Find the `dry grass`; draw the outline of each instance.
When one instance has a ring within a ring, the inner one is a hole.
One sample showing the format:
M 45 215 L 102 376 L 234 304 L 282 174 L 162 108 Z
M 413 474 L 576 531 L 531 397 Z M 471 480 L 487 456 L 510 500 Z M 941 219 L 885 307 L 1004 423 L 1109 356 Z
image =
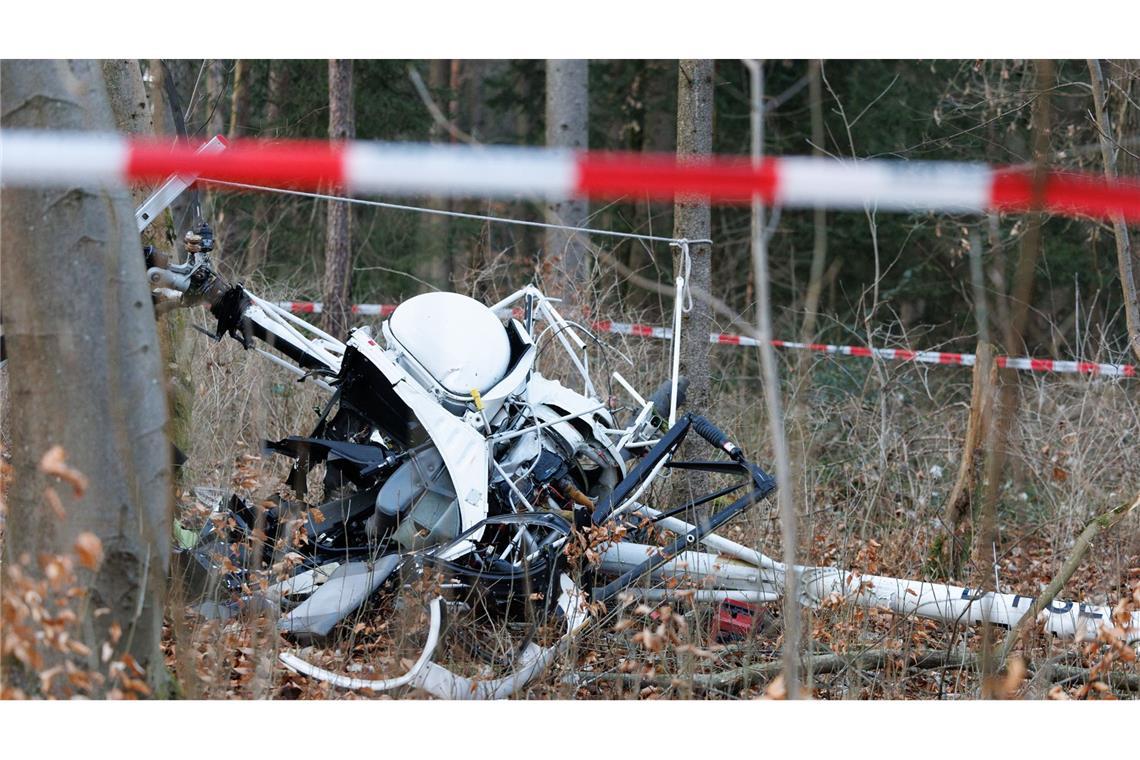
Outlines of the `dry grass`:
M 789 410 L 795 408 L 800 560 L 902 577 L 965 581 L 993 570 L 966 565 L 961 580 L 933 575 L 932 550 L 946 533 L 939 519 L 958 464 L 967 416 L 969 369 L 814 356 L 808 364 L 810 378 L 790 378 L 796 364 L 787 353 L 782 356 Z M 1022 374 L 1019 379 L 1021 401 L 1011 442 L 1013 465 L 1000 489 L 998 560 L 1001 590 L 1033 594 L 1057 571 L 1086 519 L 1140 491 L 1140 388 L 1135 381 Z M 605 612 L 565 657 L 519 697 L 538 698 L 658 698 L 780 696 L 770 664 L 779 661 L 779 605 L 768 605 L 754 637 L 725 646 L 711 640 L 711 605 L 647 605 L 628 599 Z M 228 341 L 214 345 L 194 336 L 195 393 L 193 434 L 180 504 L 190 510 L 189 484 L 232 488 L 258 502 L 277 492 L 289 462 L 260 456 L 259 441 L 309 431 L 323 394 Z M 852 660 L 811 677 L 812 693 L 821 698 L 976 698 L 981 688 L 975 671 L 962 657 L 978 650 L 979 633 L 874 611 L 839 607 L 803 612 L 812 653 L 855 655 L 887 649 L 892 655 L 874 663 Z M 270 620 L 252 615 L 225 622 L 203 621 L 180 604 L 181 579 L 174 578 L 166 651 L 169 664 L 184 697 L 358 698 L 377 695 L 343 693 L 286 671 L 276 663 L 276 652 L 292 645 L 277 635 Z M 328 642 L 302 650 L 303 657 L 332 670 L 379 678 L 403 672 L 422 646 L 424 589 L 405 589 L 373 601 L 338 629 Z M 750 458 L 763 464 L 770 461 L 755 351 L 717 346 L 713 351 L 715 404 L 708 414 L 741 442 Z M 1111 605 L 1140 589 L 1140 526 L 1135 515 L 1098 543 L 1067 589 L 1067 596 Z M 1026 655 L 1036 666 L 1032 672 L 1010 674 L 1009 696 L 1135 696 L 1121 686 L 1090 689 L 1071 679 L 1056 690 L 1042 663 L 1089 668 L 1105 662 L 1109 644 L 1035 641 Z M 668 374 L 668 343 L 620 336 L 599 336 L 627 356 L 594 353 L 597 379 L 617 369 L 639 388 L 649 391 Z M 778 557 L 780 532 L 774 507 L 761 505 L 723 533 Z M 439 661 L 463 675 L 486 677 L 494 670 L 471 655 L 462 635 L 447 639 Z M 501 628 L 484 635 L 483 645 L 509 651 L 512 631 Z M 556 351 L 542 352 L 539 367 L 554 377 L 565 371 Z M 912 663 L 908 655 L 933 650 L 948 654 L 942 664 Z M 454 629 L 472 634 L 488 626 L 460 621 Z M 1135 665 L 1116 659 L 1112 673 L 1135 673 Z M 606 385 L 598 389 L 624 401 L 624 391 Z M 644 314 L 614 315 L 615 320 L 641 321 Z
M 812 384 L 794 383 L 802 438 L 798 450 L 802 561 L 912 578 L 932 577 L 931 549 L 945 532 L 939 517 L 961 453 L 969 395 L 970 370 L 817 356 L 809 364 Z M 1012 443 L 1014 467 L 1001 492 L 999 562 L 1002 591 L 1035 593 L 1059 567 L 1076 533 L 1090 516 L 1140 489 L 1140 448 L 1130 444 L 1140 432 L 1136 381 L 1021 375 L 1021 406 Z M 711 605 L 648 605 L 630 601 L 603 615 L 567 658 L 526 691 L 530 698 L 633 698 L 743 696 L 763 694 L 772 678 L 770 673 L 721 688 L 702 685 L 702 675 L 775 661 L 780 643 L 778 607 L 765 610 L 765 627 L 748 641 L 722 647 L 710 639 Z M 234 479 L 236 454 L 253 454 L 255 440 L 305 430 L 312 423 L 313 392 L 283 379 L 279 371 L 230 345 L 210 348 L 212 360 L 198 375 L 193 475 L 222 485 Z M 814 650 L 849 654 L 884 649 L 899 652 L 976 650 L 977 632 L 949 630 L 935 623 L 845 607 L 804 613 Z M 414 629 L 399 624 L 414 601 L 393 619 L 396 599 L 386 598 L 355 616 L 326 646 L 305 649 L 307 657 L 333 670 L 382 677 L 399 673 L 418 652 Z M 815 695 L 829 698 L 973 697 L 978 695 L 979 682 L 971 667 L 912 668 L 900 660 L 881 669 L 849 667 L 814 678 Z M 720 346 L 713 351 L 716 401 L 710 415 L 735 435 L 758 463 L 769 460 L 755 352 Z M 1098 545 L 1068 590 L 1070 596 L 1110 604 L 1131 593 L 1140 563 L 1140 543 L 1135 518 Z M 668 372 L 668 343 L 635 338 L 599 336 L 633 362 L 613 352 L 595 353 L 599 379 L 616 368 L 641 389 L 652 389 Z M 773 555 L 779 552 L 778 522 L 774 509 L 762 504 L 724 533 Z M 351 696 L 274 668 L 272 692 L 285 696 L 347 698 Z M 457 639 L 444 650 L 440 661 L 464 675 L 492 675 Z M 258 497 L 272 490 L 287 466 L 285 461 L 250 460 Z M 1039 644 L 1039 652 L 1087 668 L 1096 658 L 1074 643 Z M 571 377 L 559 351 L 543 352 L 539 364 L 550 375 Z M 623 673 L 623 681 L 568 678 L 573 673 Z M 241 677 L 230 680 L 229 693 L 252 696 Z M 966 566 L 963 572 L 966 580 L 990 569 Z M 598 389 L 625 401 L 620 387 Z M 1043 696 L 1037 684 L 1018 693 Z M 242 627 L 232 623 L 230 632 L 210 635 L 240 635 Z M 792 356 L 783 355 L 785 371 L 793 371 Z M 641 322 L 642 314 L 614 317 Z

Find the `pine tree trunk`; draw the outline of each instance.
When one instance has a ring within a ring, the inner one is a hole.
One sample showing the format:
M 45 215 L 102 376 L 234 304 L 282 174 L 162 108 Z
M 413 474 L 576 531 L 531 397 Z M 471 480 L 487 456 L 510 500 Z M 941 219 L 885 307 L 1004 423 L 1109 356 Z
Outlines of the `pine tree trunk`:
M 248 127 L 249 95 L 249 77 L 250 61 L 242 59 L 235 60 L 234 78 L 230 104 L 230 121 L 227 135 L 231 140 L 242 135 Z
M 546 64 L 546 144 L 551 147 L 584 150 L 588 147 L 588 61 L 579 59 L 567 60 L 548 60 Z M 545 235 L 545 254 L 553 269 L 553 287 L 548 286 L 553 294 L 579 303 L 589 277 L 588 260 L 589 240 L 583 234 L 564 230 L 548 230 Z M 548 204 L 546 211 L 547 223 L 580 226 L 587 222 L 588 204 L 585 200 L 567 199 Z
M 154 316 L 130 198 L 126 191 L 76 186 L 65 190 L 3 190 L 0 260 L 5 337 L 9 347 L 13 482 L 10 489 L 6 541 L 8 563 L 22 555 L 69 554 L 79 534 L 90 531 L 101 539 L 103 555 L 86 601 L 78 609 L 93 668 L 106 668 L 97 655 L 113 624 L 122 626 L 116 656 L 128 651 L 147 671 L 153 688 L 164 674 L 160 643 L 171 530 L 170 450 L 165 439 L 166 406 Z M 4 61 L 0 66 L 2 127 L 109 131 L 115 124 L 97 61 Z M 37 470 L 42 456 L 53 446 L 63 446 L 69 465 L 85 474 L 90 484 L 82 496 L 56 478 Z M 57 520 L 44 502 L 46 488 L 53 487 L 67 516 Z
M 323 328 L 336 337 L 344 337 L 349 325 L 350 308 L 351 252 L 352 233 L 351 206 L 345 203 L 329 202 L 327 216 Z M 329 136 L 331 140 L 347 140 L 355 137 L 355 127 L 352 70 L 352 60 L 329 60 Z
M 691 156 L 704 156 L 712 153 L 713 117 L 713 87 L 714 65 L 712 60 L 682 60 L 679 64 L 677 99 L 677 155 L 680 162 Z M 701 415 L 707 412 L 710 395 L 710 344 L 708 340 L 712 325 L 711 308 L 703 299 L 693 297 L 691 310 L 682 317 L 680 371 L 689 381 L 686 405 L 688 410 Z M 711 213 L 707 198 L 689 196 L 678 199 L 674 209 L 673 237 L 694 241 L 711 238 Z M 711 246 L 706 243 L 691 243 L 689 247 L 691 266 L 688 276 L 691 285 L 711 294 Z M 687 498 L 706 492 L 709 482 L 706 473 L 692 472 L 694 477 L 676 480 L 684 482 L 685 493 L 674 493 L 674 500 Z M 702 441 L 687 441 L 680 452 L 683 459 L 705 459 Z M 674 249 L 673 262 L 674 277 L 685 275 L 685 263 L 680 249 Z

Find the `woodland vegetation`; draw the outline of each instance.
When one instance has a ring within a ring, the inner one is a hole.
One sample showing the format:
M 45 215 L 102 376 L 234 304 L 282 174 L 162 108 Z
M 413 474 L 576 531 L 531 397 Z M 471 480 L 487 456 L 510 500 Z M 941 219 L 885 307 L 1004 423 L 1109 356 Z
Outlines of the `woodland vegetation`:
M 735 434 L 755 461 L 776 464 L 772 410 L 782 408 L 786 503 L 756 512 L 727 535 L 771 554 L 906 578 L 926 578 L 1037 596 L 1045 589 L 1129 612 L 1140 607 L 1140 380 L 999 370 L 998 354 L 1140 365 L 1140 231 L 1118 222 L 1033 214 L 901 214 L 763 209 L 767 269 L 756 277 L 753 209 L 680 198 L 675 205 L 627 197 L 605 203 L 382 198 L 425 208 L 710 241 L 692 245 L 694 309 L 684 317 L 687 334 L 754 331 L 758 311 L 769 311 L 772 337 L 806 342 L 977 353 L 975 369 L 781 351 L 770 368 L 757 350 L 692 341 L 682 358 L 692 405 Z M 1 369 L 3 510 L 3 697 L 354 698 L 276 666 L 281 640 L 263 620 L 203 621 L 188 612 L 166 537 L 197 520 L 193 486 L 229 487 L 263 500 L 277 489 L 285 466 L 261 454 L 259 443 L 309 427 L 316 396 L 232 343 L 211 344 L 191 326 L 209 321 L 196 311 L 143 321 L 135 304 L 149 302 L 144 281 L 119 254 L 135 249 L 132 206 L 147 193 L 75 193 L 52 231 L 35 227 L 59 200 L 49 193 L 4 189 L 1 286 L 8 363 Z M 195 138 L 327 138 L 748 155 L 753 148 L 752 80 L 746 62 L 685 60 L 237 60 L 3 63 L 2 126 L 98 129 Z M 789 689 L 820 698 L 1135 698 L 1140 691 L 1135 649 L 1112 638 L 1075 642 L 943 626 L 877 611 L 820 608 L 794 615 L 795 604 L 767 608 L 743 641 L 720 645 L 710 638 L 710 609 L 644 605 L 619 610 L 524 695 L 532 699 L 784 697 Z M 322 301 L 324 328 L 335 333 L 367 319 L 350 314 L 351 303 L 393 304 L 432 289 L 455 290 L 489 303 L 533 281 L 565 298 L 574 315 L 666 326 L 672 319 L 671 282 L 683 262 L 667 245 L 207 185 L 202 190 L 202 217 L 214 227 L 220 270 L 270 300 Z M 763 154 L 964 161 L 1140 176 L 1140 61 L 1126 60 L 761 61 Z M 367 610 L 309 655 L 328 668 L 394 674 L 418 646 Z M 668 342 L 608 334 L 600 338 L 634 358 L 631 383 L 651 389 L 669 372 Z M 172 249 L 195 219 L 184 199 L 145 242 Z M 13 285 L 60 281 L 117 283 L 87 292 Z M 47 353 L 59 363 L 21 374 L 18 361 Z M 163 461 L 165 435 L 187 455 L 183 466 Z M 26 250 L 73 251 L 65 260 L 19 255 Z M 71 312 L 85 317 L 91 329 L 56 324 Z M 61 410 L 86 409 L 88 417 L 60 421 Z

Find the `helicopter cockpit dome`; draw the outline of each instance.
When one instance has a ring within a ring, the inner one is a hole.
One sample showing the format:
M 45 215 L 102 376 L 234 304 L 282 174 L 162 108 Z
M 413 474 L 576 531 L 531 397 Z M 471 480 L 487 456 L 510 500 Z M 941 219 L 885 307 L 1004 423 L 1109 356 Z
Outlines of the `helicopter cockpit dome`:
M 469 396 L 474 388 L 483 394 L 505 377 L 511 360 L 511 346 L 507 330 L 492 310 L 474 299 L 453 292 L 433 292 L 416 296 L 400 304 L 389 319 L 387 332 L 412 359 L 417 363 L 447 392 L 460 396 Z

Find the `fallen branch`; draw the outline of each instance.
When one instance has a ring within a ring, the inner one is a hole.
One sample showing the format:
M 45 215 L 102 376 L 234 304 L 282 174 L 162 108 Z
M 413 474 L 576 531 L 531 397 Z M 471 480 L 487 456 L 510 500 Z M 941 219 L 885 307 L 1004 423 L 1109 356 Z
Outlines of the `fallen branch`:
M 1051 668 L 1051 675 L 1047 680 L 1054 682 L 1071 680 L 1086 683 L 1092 679 L 1089 669 L 1057 664 L 1043 666 L 1039 669 L 1043 671 Z M 1140 674 L 1111 671 L 1110 672 L 1098 675 L 1094 680 L 1106 682 L 1115 689 L 1134 692 L 1140 692 Z
M 1099 534 L 1114 527 L 1140 506 L 1140 495 L 1130 504 L 1122 504 L 1106 513 L 1092 519 L 1078 537 L 1074 549 L 1057 574 L 1033 602 L 1027 612 L 1007 635 L 999 653 L 997 664 L 1004 663 L 1017 641 L 1024 637 L 1035 624 L 1038 615 L 1051 604 L 1078 568 L 1088 551 L 1092 542 Z
M 800 658 L 803 673 L 821 674 L 836 673 L 850 668 L 882 670 L 897 662 L 909 668 L 926 669 L 945 667 L 964 667 L 972 665 L 976 656 L 939 651 L 928 651 L 917 653 L 878 649 L 851 654 L 820 654 Z M 714 674 L 696 674 L 691 677 L 692 686 L 706 690 L 731 690 L 749 682 L 770 679 L 782 673 L 784 665 L 780 660 L 737 668 Z M 596 681 L 620 682 L 634 686 L 654 685 L 667 687 L 682 682 L 688 684 L 690 679 L 677 676 L 647 676 L 615 672 L 593 673 L 578 671 L 567 677 L 579 684 Z
M 650 676 L 634 673 L 576 671 L 564 677 L 564 682 L 577 686 L 600 682 L 620 683 L 636 688 L 655 686 L 662 688 L 684 685 L 708 691 L 735 691 L 751 681 L 766 682 L 782 673 L 783 662 L 774 661 L 710 674 L 697 674 L 690 677 L 662 675 Z M 853 654 L 822 654 L 801 658 L 804 673 L 825 674 L 841 672 L 847 669 L 881 670 L 900 663 L 907 669 L 927 670 L 942 668 L 975 668 L 978 659 L 977 655 L 933 650 L 918 653 L 879 649 Z M 1049 682 L 1068 681 L 1088 682 L 1092 678 L 1089 669 L 1067 665 L 1047 663 L 1039 666 L 1029 665 L 1029 673 L 1044 673 Z M 1118 690 L 1140 692 L 1140 674 L 1111 672 L 1097 678 Z

